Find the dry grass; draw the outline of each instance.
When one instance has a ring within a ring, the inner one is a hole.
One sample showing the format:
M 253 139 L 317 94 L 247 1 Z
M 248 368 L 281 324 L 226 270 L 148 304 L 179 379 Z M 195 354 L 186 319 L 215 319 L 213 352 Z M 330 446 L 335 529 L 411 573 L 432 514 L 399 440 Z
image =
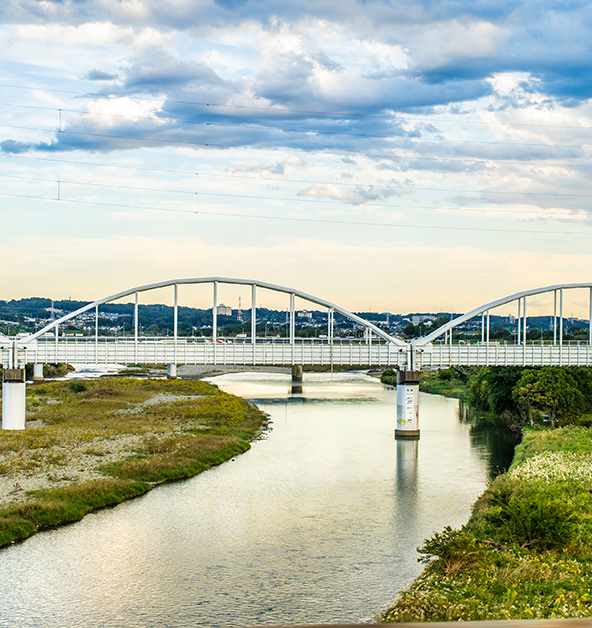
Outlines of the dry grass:
M 157 483 L 189 477 L 248 449 L 249 443 L 265 425 L 265 416 L 244 400 L 222 392 L 215 386 L 199 381 L 165 380 L 144 380 L 115 378 L 70 382 L 55 382 L 29 387 L 27 404 L 28 427 L 24 432 L 0 432 L 0 546 L 25 538 L 40 528 L 75 521 L 91 510 L 111 505 L 143 493 Z

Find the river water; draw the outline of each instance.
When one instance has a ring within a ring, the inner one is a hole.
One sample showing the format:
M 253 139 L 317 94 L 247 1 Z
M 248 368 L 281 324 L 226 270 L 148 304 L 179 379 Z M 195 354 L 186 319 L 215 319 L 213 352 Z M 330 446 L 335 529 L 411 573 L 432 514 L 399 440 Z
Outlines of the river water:
M 241 626 L 372 621 L 421 570 L 415 549 L 425 538 L 447 525 L 457 526 L 465 522 L 473 504 L 502 458 L 498 441 L 492 448 L 491 434 L 481 435 L 459 418 L 458 401 L 431 395 L 420 394 L 420 442 L 394 441 L 396 393 L 363 373 L 305 374 L 304 393 L 291 394 L 289 379 L 281 374 L 241 373 L 214 378 L 219 387 L 253 400 L 271 417 L 271 429 L 249 452 L 187 481 L 162 486 L 141 498 L 92 515 L 73 525 L 37 535 L 20 545 L 0 550 L 0 625 L 24 628 Z

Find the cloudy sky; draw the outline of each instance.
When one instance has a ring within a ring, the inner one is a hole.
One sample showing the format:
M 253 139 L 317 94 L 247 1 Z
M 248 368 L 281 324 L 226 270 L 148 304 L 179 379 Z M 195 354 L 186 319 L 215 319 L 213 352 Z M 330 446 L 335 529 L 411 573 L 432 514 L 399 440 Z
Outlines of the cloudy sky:
M 1 57 L 0 186 L 3 299 L 36 295 L 91 300 L 138 285 L 179 277 L 226 276 L 254 278 L 303 290 L 357 311 L 463 311 L 522 289 L 591 280 L 592 5 L 586 1 L 422 0 L 314 0 L 6 0 L 0 4 Z M 588 298 L 583 293 L 567 306 L 580 312 Z

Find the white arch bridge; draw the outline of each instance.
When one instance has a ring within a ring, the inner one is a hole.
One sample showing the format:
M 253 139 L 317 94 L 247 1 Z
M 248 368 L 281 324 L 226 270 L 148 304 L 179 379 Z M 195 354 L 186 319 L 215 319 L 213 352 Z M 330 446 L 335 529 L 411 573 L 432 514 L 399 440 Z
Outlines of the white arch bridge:
M 483 305 L 454 319 L 423 337 L 408 342 L 388 333 L 374 324 L 331 302 L 297 290 L 256 280 L 218 277 L 176 279 L 137 287 L 98 300 L 53 321 L 35 333 L 21 337 L 0 336 L 0 361 L 6 369 L 18 369 L 28 363 L 135 364 L 284 365 L 348 365 L 393 366 L 409 370 L 433 369 L 460 365 L 592 365 L 592 283 L 563 284 L 523 291 Z M 212 284 L 212 338 L 178 336 L 179 286 L 194 284 Z M 218 331 L 218 289 L 220 284 L 247 286 L 251 289 L 251 333 L 249 338 L 220 338 Z M 158 338 L 142 335 L 138 322 L 139 294 L 167 287 L 172 288 L 173 316 L 173 336 Z M 289 300 L 289 331 L 286 338 L 257 337 L 257 290 L 266 290 L 285 294 Z M 99 315 L 101 306 L 127 297 L 134 298 L 134 317 L 133 334 L 125 337 L 99 336 Z M 587 290 L 588 314 L 588 339 L 577 343 L 564 341 L 564 291 Z M 553 342 L 527 342 L 527 299 L 550 292 L 553 298 Z M 297 298 L 327 310 L 327 332 L 324 338 L 299 338 L 296 334 L 296 315 L 295 302 Z M 490 312 L 496 308 L 514 302 L 517 307 L 515 341 L 501 344 L 490 339 Z M 73 337 L 60 334 L 65 324 L 83 314 L 94 311 L 95 334 L 87 337 Z M 340 314 L 366 330 L 364 338 L 341 338 L 334 335 L 334 313 Z M 454 332 L 456 327 L 480 316 L 481 339 L 473 343 L 455 341 Z

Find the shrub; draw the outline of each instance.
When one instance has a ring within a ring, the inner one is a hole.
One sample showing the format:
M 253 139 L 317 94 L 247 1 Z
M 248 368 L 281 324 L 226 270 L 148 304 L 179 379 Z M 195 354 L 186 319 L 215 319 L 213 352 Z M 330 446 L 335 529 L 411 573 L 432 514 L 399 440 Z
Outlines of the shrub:
M 577 529 L 577 516 L 571 503 L 554 496 L 539 486 L 513 481 L 503 477 L 503 481 L 497 481 L 490 490 L 488 497 L 489 507 L 485 513 L 485 518 L 494 528 L 491 536 L 502 542 L 515 542 L 523 546 L 535 546 L 543 550 L 564 548 L 574 540 Z
M 466 570 L 473 569 L 478 566 L 483 556 L 483 549 L 481 543 L 477 540 L 472 531 L 465 528 L 453 529 L 448 525 L 441 533 L 436 533 L 418 549 L 418 553 L 423 556 L 418 561 L 429 564 L 432 570 L 441 571 L 450 576 Z
M 86 392 L 87 388 L 86 384 L 80 381 L 73 381 L 69 383 L 69 390 L 74 393 Z

